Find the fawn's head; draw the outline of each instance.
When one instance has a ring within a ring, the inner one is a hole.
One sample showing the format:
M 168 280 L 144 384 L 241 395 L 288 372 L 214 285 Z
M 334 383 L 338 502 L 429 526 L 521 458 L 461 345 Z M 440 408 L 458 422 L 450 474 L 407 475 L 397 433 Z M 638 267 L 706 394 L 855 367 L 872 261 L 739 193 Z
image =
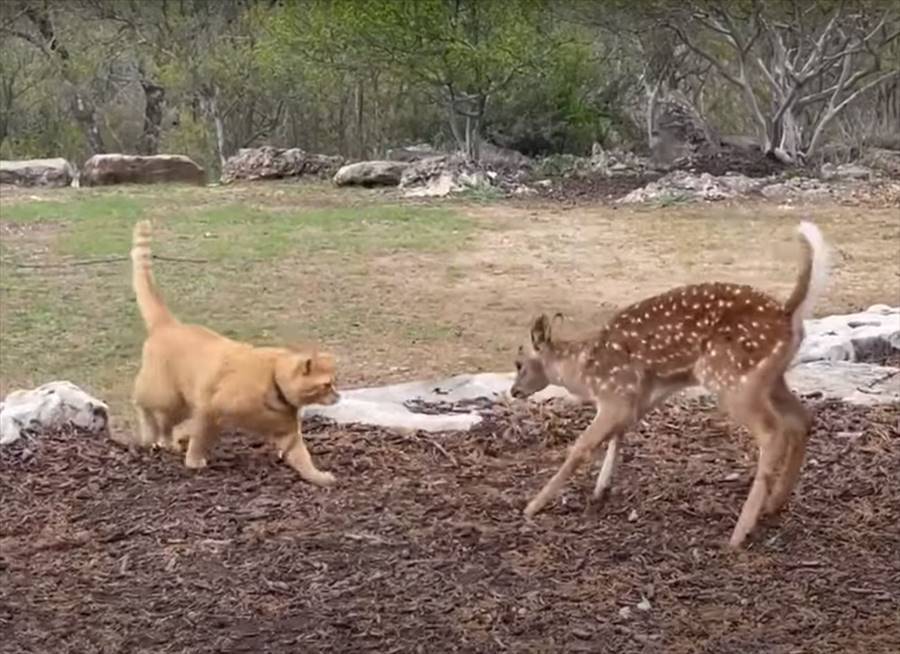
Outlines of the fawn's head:
M 550 383 L 547 371 L 545 358 L 552 342 L 552 330 L 553 326 L 546 314 L 541 314 L 532 322 L 530 337 L 530 341 L 519 348 L 515 362 L 517 374 L 510 391 L 513 398 L 525 398 L 546 388 Z M 562 314 L 556 314 L 554 321 L 562 318 Z

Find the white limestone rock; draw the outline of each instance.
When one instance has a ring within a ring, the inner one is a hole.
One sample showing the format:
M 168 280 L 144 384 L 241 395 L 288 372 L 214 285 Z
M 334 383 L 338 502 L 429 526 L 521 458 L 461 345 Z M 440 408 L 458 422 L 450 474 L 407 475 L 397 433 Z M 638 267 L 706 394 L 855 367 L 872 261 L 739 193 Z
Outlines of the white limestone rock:
M 26 432 L 50 431 L 69 425 L 94 433 L 102 433 L 108 428 L 108 406 L 102 401 L 90 395 L 68 381 L 54 381 L 30 390 L 18 390 L 10 392 L 0 404 L 0 445 L 10 444 L 17 440 Z
M 871 307 L 865 311 L 851 314 L 835 315 L 805 322 L 806 335 L 796 358 L 796 363 L 825 360 L 834 361 L 864 361 L 880 358 L 892 350 L 900 350 L 900 308 L 879 304 Z

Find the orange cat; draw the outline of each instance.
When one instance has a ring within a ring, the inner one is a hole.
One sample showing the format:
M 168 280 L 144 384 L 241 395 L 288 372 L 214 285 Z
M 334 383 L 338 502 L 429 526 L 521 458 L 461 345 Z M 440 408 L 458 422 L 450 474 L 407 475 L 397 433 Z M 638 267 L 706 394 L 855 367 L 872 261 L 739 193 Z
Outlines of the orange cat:
M 177 320 L 164 304 L 153 280 L 150 249 L 151 225 L 147 220 L 135 225 L 131 255 L 133 266 L 133 284 L 138 306 L 149 333 L 143 347 L 142 365 L 135 381 L 133 397 L 142 445 L 163 447 L 180 451 L 186 440 L 185 466 L 203 469 L 212 446 L 223 429 L 240 429 L 265 436 L 274 444 L 280 455 L 306 480 L 321 487 L 334 484 L 334 476 L 315 467 L 302 437 L 298 409 L 307 404 L 334 404 L 340 398 L 334 388 L 335 360 L 329 353 L 305 352 L 289 348 L 257 347 L 232 340 L 201 326 L 184 324 Z

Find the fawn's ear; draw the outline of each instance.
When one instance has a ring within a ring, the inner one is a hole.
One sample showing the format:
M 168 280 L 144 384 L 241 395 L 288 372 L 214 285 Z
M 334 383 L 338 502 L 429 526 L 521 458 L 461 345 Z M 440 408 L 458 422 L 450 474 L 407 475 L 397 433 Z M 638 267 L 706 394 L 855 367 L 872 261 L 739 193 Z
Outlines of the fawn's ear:
M 540 348 L 550 342 L 551 336 L 551 331 L 550 322 L 545 314 L 542 314 L 534 319 L 531 329 L 531 337 L 532 345 L 535 350 L 540 350 Z

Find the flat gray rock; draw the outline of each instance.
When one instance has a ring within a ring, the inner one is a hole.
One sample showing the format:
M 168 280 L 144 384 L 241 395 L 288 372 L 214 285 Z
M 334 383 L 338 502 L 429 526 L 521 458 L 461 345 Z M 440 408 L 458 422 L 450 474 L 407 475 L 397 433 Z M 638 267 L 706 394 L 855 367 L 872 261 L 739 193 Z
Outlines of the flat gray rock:
M 341 391 L 341 400 L 337 404 L 325 407 L 308 407 L 303 410 L 303 416 L 318 416 L 331 419 L 340 424 L 364 424 L 402 430 L 419 430 L 433 432 L 467 430 L 481 421 L 481 416 L 477 412 L 441 414 L 437 415 L 412 412 L 405 404 L 409 402 L 440 403 L 453 403 L 470 400 L 487 399 L 493 401 L 508 401 L 508 391 L 514 378 L 514 373 L 480 373 L 476 374 L 463 374 L 440 380 L 411 382 L 385 386 Z M 571 397 L 564 388 L 549 387 L 533 397 L 536 402 L 556 397 Z
M 814 393 L 821 393 L 824 398 L 841 400 L 851 404 L 863 405 L 886 404 L 900 402 L 900 369 L 872 364 L 855 363 L 846 361 L 830 361 L 825 360 L 811 362 L 795 366 L 786 375 L 789 385 L 801 394 Z

